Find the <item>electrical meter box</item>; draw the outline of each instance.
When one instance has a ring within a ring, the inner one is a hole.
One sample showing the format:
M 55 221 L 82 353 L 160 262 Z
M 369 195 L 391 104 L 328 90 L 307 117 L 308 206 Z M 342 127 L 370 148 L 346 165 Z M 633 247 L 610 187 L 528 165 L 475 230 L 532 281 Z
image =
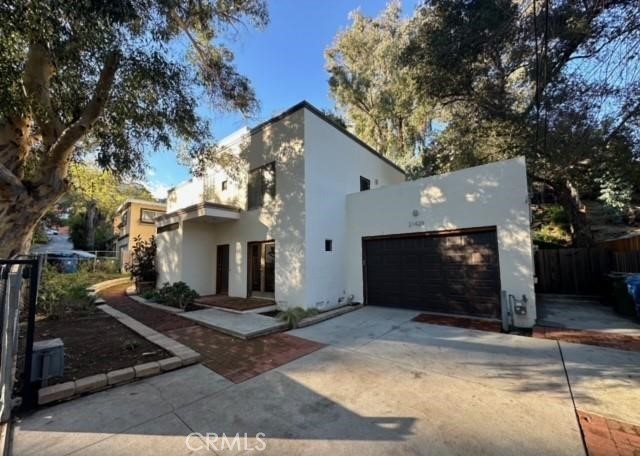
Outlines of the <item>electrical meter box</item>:
M 33 347 L 31 382 L 41 381 L 45 386 L 48 379 L 55 377 L 59 377 L 63 375 L 64 365 L 64 349 L 63 342 L 60 338 L 56 338 L 34 342 Z

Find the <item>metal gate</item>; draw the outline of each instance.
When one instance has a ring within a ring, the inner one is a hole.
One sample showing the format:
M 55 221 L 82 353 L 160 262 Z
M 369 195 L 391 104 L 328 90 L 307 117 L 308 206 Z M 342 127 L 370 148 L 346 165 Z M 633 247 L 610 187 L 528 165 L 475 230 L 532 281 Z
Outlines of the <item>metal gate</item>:
M 1 343 L 0 360 L 0 423 L 7 422 L 10 418 L 13 401 L 13 392 L 16 382 L 20 389 L 21 405 L 26 408 L 33 407 L 37 402 L 37 386 L 29 381 L 31 377 L 32 357 L 38 287 L 42 268 L 42 260 L 30 257 L 20 257 L 12 259 L 0 259 L 0 339 Z M 26 329 L 24 336 L 24 343 L 20 343 L 20 330 L 21 326 Z

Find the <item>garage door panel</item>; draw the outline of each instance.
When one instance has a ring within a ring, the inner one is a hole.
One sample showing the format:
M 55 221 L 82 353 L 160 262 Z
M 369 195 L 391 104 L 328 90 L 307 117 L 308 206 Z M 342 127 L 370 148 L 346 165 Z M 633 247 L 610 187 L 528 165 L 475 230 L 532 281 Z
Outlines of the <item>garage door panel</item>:
M 373 239 L 365 241 L 367 293 L 367 303 L 374 305 L 404 307 L 439 312 L 474 315 L 497 318 L 500 314 L 499 295 L 499 273 L 496 230 L 476 232 Z

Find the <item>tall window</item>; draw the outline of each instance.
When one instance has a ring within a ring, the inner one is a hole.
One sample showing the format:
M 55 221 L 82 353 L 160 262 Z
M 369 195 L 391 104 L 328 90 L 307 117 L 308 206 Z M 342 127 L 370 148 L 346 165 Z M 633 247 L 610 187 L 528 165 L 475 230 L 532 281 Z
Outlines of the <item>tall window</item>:
M 263 166 L 250 171 L 249 175 L 248 190 L 248 209 L 252 209 L 262 207 L 264 202 L 264 196 L 268 194 L 271 198 L 275 198 L 276 188 L 275 162 L 271 162 Z
M 362 176 L 360 176 L 360 191 L 365 191 L 370 189 L 370 180 Z

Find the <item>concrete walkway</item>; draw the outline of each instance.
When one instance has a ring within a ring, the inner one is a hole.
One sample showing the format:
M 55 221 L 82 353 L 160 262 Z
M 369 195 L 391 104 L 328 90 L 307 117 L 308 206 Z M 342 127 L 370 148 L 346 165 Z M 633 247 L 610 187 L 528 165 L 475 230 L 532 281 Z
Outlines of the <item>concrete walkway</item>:
M 205 309 L 181 313 L 181 317 L 189 319 L 202 325 L 235 337 L 246 339 L 253 338 L 279 331 L 286 328 L 286 324 L 274 318 L 254 313 L 233 313 L 228 311 L 215 309 Z
M 369 307 L 291 333 L 329 346 L 240 384 L 234 384 L 199 365 L 41 410 L 18 423 L 14 443 L 14 455 L 142 455 L 211 454 L 198 436 L 186 438 L 191 432 L 247 435 L 247 440 L 222 449 L 220 440 L 209 439 L 210 448 L 220 454 L 236 454 L 265 446 L 263 454 L 317 454 L 540 455 L 584 455 L 584 449 L 558 342 L 418 323 L 410 321 L 415 312 Z M 616 358 L 612 350 L 566 344 L 569 375 L 575 379 L 574 393 L 580 404 L 613 414 L 622 413 L 628 419 L 637 419 L 634 410 L 640 410 L 639 380 L 632 369 L 637 360 Z M 618 373 L 614 394 L 602 384 L 603 377 Z M 622 408 L 617 405 L 621 399 L 627 402 Z

